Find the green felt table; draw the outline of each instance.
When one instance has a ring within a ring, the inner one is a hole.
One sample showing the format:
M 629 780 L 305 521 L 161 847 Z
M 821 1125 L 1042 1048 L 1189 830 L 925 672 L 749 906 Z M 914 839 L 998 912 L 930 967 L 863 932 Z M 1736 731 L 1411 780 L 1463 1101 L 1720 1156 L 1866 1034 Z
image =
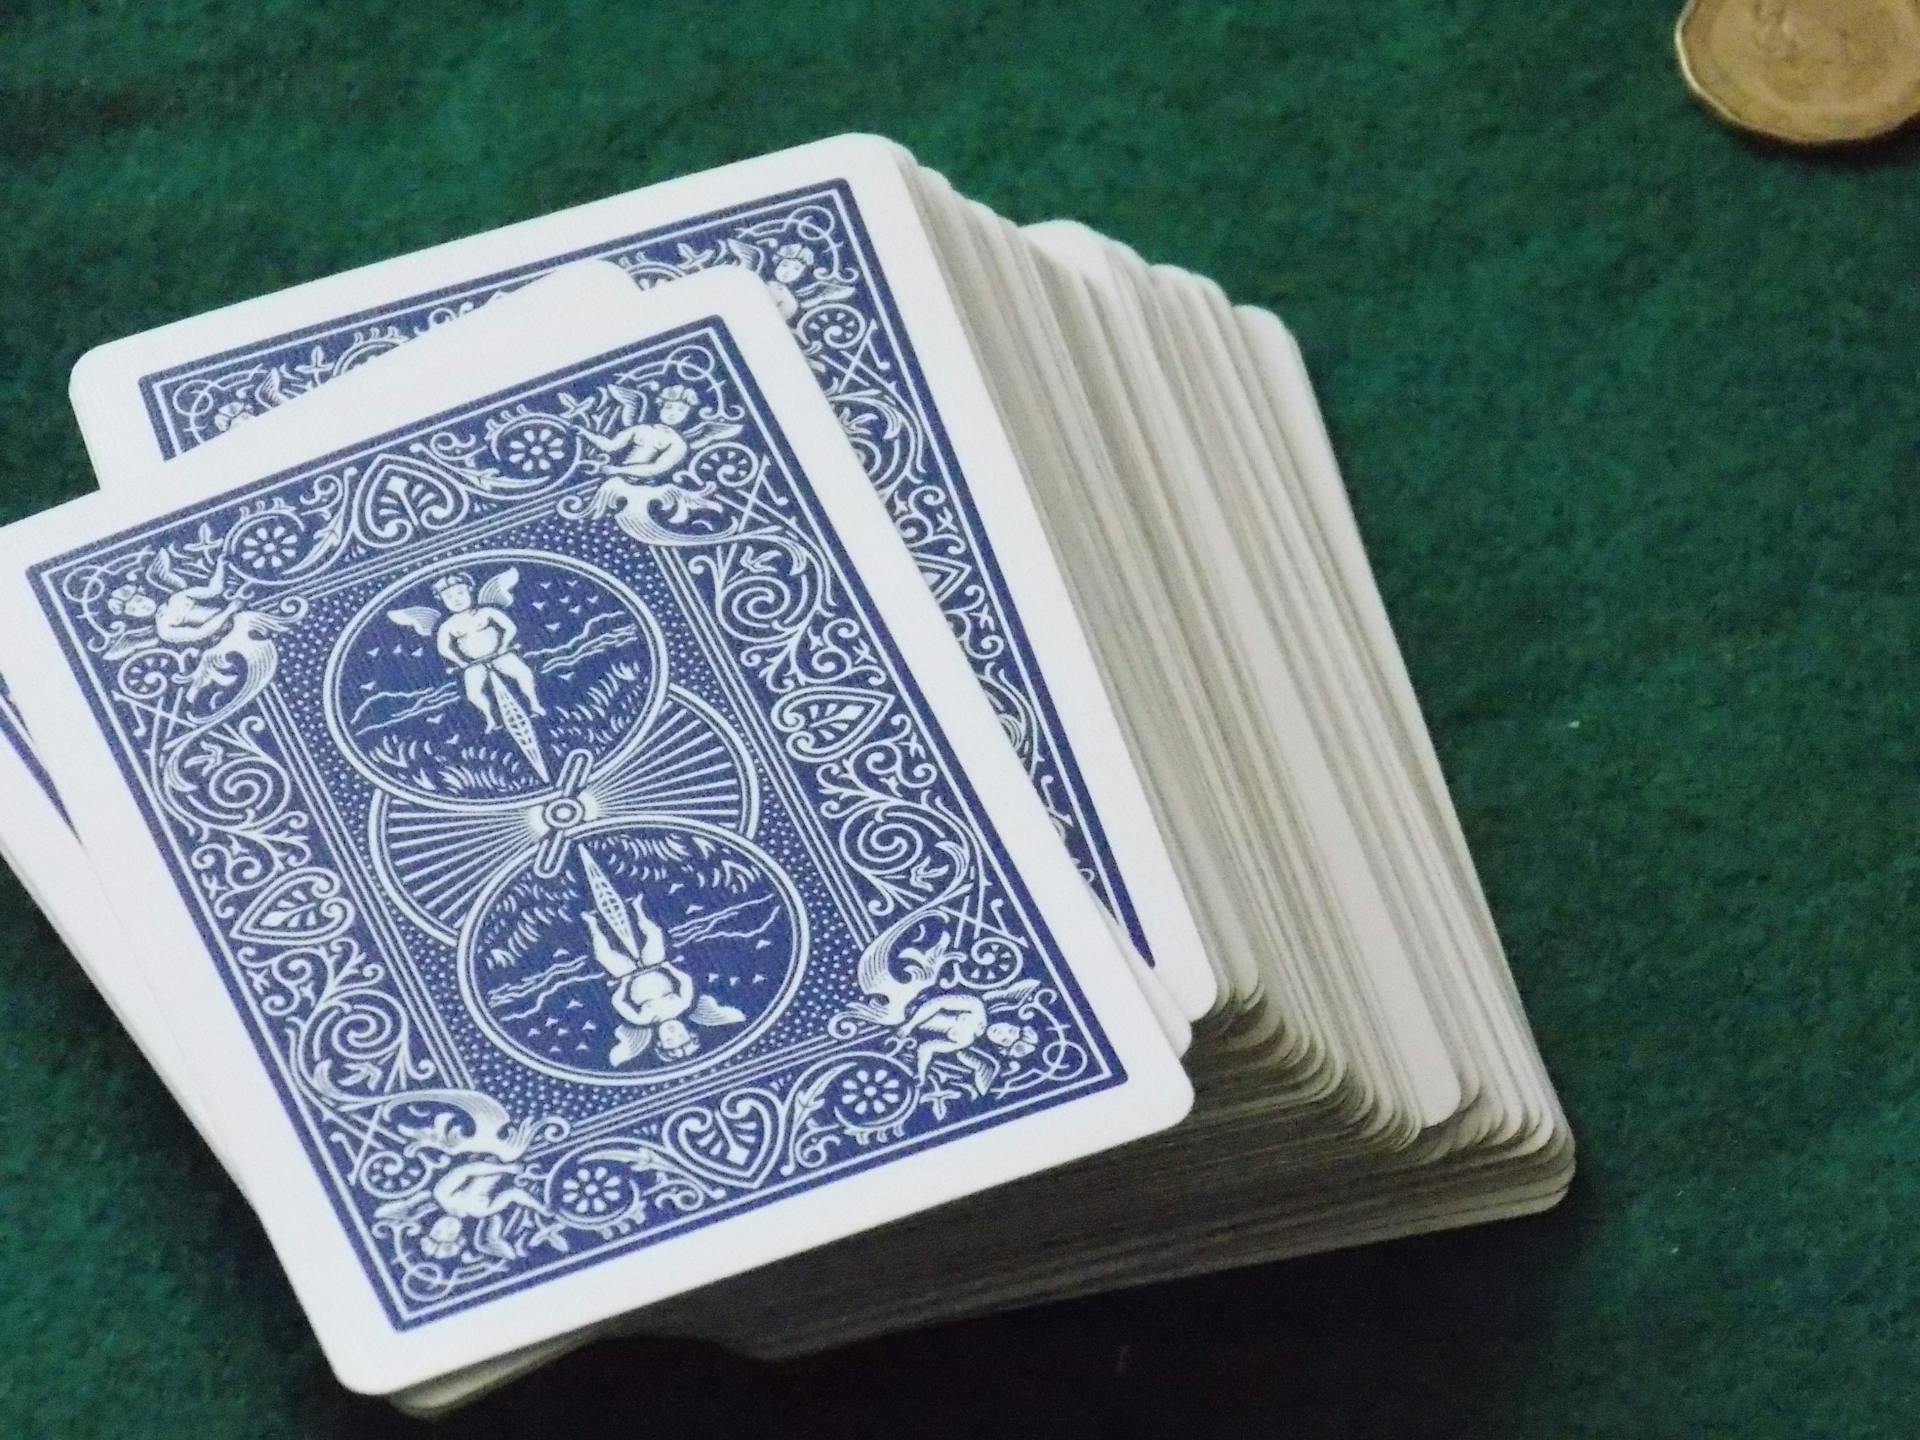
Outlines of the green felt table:
M 883 131 L 1016 220 L 1072 215 L 1284 314 L 1311 360 L 1379 575 L 1543 1048 L 1580 1136 L 1582 1171 L 1569 1200 L 1547 1217 L 946 1327 L 772 1368 L 696 1346 L 597 1345 L 446 1423 L 457 1436 L 1910 1435 L 1920 1409 L 1915 831 L 1920 288 L 1914 277 L 1920 142 L 1816 159 L 1741 141 L 1692 106 L 1671 63 L 1672 0 L 1064 6 L 882 4 L 216 5 L 0 5 L 0 516 L 19 517 L 91 484 L 64 394 L 69 365 L 92 344 L 277 287 L 706 166 L 849 128 Z M 413 1424 L 333 1383 L 256 1224 L 18 886 L 0 880 L 0 1435 L 230 1437 L 409 1433 Z

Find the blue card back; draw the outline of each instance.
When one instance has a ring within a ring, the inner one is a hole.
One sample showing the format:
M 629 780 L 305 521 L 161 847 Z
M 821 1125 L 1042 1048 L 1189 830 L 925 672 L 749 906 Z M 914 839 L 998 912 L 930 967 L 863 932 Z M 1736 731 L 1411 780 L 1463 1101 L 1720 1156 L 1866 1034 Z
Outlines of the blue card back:
M 716 318 L 579 365 L 34 565 L 30 581 L 145 823 L 392 1323 L 403 1329 L 1120 1082 L 1125 1074 L 724 326 Z M 914 445 L 878 407 L 869 433 L 839 412 L 856 445 Z
M 0 739 L 19 759 L 33 783 L 64 818 L 64 807 L 45 767 L 33 744 L 4 680 L 0 676 Z
M 942 607 L 1023 762 L 1083 873 L 1151 964 L 1149 940 L 992 547 L 850 186 L 833 180 L 562 254 L 146 374 L 138 384 L 161 454 L 176 456 L 562 264 L 585 258 L 611 259 L 643 287 L 718 266 L 741 266 L 761 279 L 807 355 L 811 367 Z

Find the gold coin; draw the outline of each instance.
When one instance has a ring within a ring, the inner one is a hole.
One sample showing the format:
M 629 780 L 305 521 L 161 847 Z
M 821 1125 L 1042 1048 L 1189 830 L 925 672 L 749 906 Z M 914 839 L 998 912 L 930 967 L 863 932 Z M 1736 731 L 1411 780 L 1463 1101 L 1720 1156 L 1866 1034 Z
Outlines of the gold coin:
M 1680 65 L 1690 89 L 1715 115 L 1736 126 L 1792 144 L 1821 145 L 1869 139 L 1891 132 L 1920 114 L 1920 0 L 1689 0 L 1675 28 Z

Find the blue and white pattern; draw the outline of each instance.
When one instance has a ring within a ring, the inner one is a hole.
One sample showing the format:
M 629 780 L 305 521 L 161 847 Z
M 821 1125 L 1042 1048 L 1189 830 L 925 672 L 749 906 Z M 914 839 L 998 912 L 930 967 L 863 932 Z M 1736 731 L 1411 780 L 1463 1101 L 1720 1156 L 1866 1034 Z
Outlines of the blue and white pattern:
M 1149 945 L 984 531 L 848 187 L 837 181 L 620 239 L 148 375 L 140 387 L 162 454 L 177 455 L 565 262 L 593 258 L 615 261 L 644 287 L 718 265 L 740 265 L 759 276 L 793 331 L 871 479 L 886 502 L 1075 860 L 1150 964 Z
M 32 583 L 173 877 L 395 1325 L 407 1327 L 913 1151 L 1121 1082 L 1125 1076 L 719 321 L 699 324 L 297 469 L 33 567 Z
M 4 741 L 20 759 L 28 775 L 60 815 L 63 821 L 67 819 L 65 808 L 28 733 L 3 677 L 0 677 L 0 741 Z

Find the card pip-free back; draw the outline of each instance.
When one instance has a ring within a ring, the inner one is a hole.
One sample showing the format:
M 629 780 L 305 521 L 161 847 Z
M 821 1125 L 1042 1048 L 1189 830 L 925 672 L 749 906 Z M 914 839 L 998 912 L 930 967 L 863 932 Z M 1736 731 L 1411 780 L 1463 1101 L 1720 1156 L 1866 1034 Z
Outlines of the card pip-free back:
M 1215 997 L 1194 926 L 1078 628 L 1057 621 L 1071 612 L 1015 460 L 977 371 L 900 171 L 902 152 L 875 137 L 846 136 L 660 185 L 334 277 L 108 345 L 85 358 L 74 375 L 74 405 L 104 488 L 159 479 L 162 460 L 190 453 L 294 397 L 324 386 L 564 262 L 591 257 L 616 263 L 641 287 L 719 267 L 754 275 L 777 308 L 945 615 L 1074 858 L 1148 962 L 1159 966 L 1189 1017 L 1207 1012 Z
M 601 300 L 538 331 L 498 326 L 461 375 L 422 380 L 418 418 L 339 449 L 335 415 L 324 454 L 258 479 L 209 460 L 195 479 L 75 505 L 21 526 L 10 556 L 33 562 L 8 605 L 28 635 L 14 666 L 21 705 L 129 933 L 140 934 L 175 1026 L 192 1029 L 199 1089 L 231 1107 L 245 1181 L 344 1379 L 387 1390 L 1170 1122 L 1186 1105 L 1186 1084 L 931 599 L 765 292 L 736 272 Z

